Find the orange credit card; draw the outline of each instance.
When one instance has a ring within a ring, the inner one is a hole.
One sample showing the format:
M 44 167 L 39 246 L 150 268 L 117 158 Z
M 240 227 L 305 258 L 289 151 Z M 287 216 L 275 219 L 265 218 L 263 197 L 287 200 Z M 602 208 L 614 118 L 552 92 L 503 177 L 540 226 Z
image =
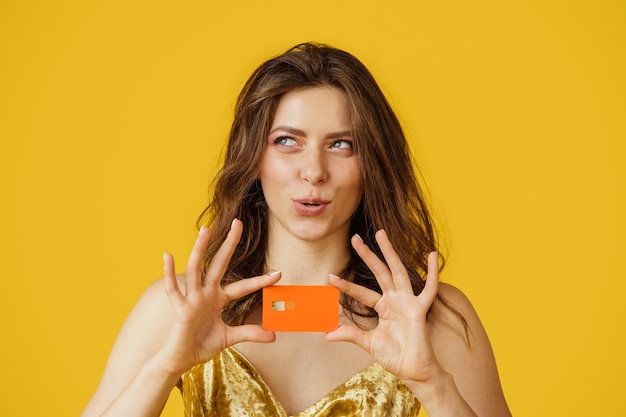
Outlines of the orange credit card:
M 332 286 L 284 286 L 278 285 L 263 288 L 262 327 L 267 330 L 287 332 L 326 332 L 338 328 L 339 320 L 339 289 Z

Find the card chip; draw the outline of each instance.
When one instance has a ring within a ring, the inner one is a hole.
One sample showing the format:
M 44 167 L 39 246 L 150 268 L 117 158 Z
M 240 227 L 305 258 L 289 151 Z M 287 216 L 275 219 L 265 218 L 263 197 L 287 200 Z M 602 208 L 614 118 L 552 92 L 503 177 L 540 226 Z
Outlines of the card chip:
M 272 301 L 272 310 L 275 311 L 285 311 L 285 302 L 283 301 Z

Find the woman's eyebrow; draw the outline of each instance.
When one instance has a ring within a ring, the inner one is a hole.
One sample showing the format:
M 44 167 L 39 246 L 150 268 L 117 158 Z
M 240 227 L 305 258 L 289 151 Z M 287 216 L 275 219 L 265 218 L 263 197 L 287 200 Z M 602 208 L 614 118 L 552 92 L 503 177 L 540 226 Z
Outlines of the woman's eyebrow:
M 326 138 L 341 138 L 352 137 L 352 134 L 350 130 L 344 130 L 342 131 L 341 131 L 330 133 L 326 135 Z
M 281 125 L 276 127 L 269 132 L 270 135 L 277 131 L 284 131 L 293 135 L 306 137 L 307 136 L 306 132 L 300 129 L 290 126 Z M 325 139 L 334 138 L 351 137 L 352 134 L 350 130 L 340 130 L 342 131 L 333 132 L 326 134 Z
M 277 131 L 282 130 L 297 136 L 306 136 L 306 133 L 302 130 L 294 127 L 283 125 L 279 126 L 278 126 L 270 131 L 269 133 L 271 134 Z

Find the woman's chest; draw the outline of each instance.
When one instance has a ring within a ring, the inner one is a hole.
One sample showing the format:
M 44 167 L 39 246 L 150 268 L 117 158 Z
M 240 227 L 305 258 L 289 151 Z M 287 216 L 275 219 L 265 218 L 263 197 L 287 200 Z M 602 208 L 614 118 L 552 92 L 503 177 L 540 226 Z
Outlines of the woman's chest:
M 346 342 L 325 342 L 323 333 L 278 333 L 276 342 L 269 344 L 248 343 L 236 345 L 235 349 L 239 352 L 251 363 L 267 386 L 289 415 L 293 415 L 311 406 L 342 384 L 372 364 L 373 360 L 369 354 L 357 346 Z

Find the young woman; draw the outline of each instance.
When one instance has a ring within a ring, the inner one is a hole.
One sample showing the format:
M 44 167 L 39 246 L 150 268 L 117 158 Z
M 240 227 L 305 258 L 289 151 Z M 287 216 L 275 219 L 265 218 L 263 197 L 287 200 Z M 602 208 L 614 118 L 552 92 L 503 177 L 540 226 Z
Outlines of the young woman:
M 185 275 L 175 276 L 173 256 L 164 255 L 164 277 L 147 290 L 129 316 L 115 344 L 100 385 L 82 416 L 158 416 L 175 385 L 183 392 L 186 416 L 415 416 L 423 406 L 430 416 L 509 416 L 488 338 L 471 304 L 458 289 L 438 282 L 438 256 L 433 226 L 414 172 L 407 143 L 397 118 L 368 70 L 353 55 L 324 45 L 301 44 L 259 66 L 239 96 L 223 168 L 217 177 L 214 198 L 199 220 L 202 226 L 188 261 Z M 282 285 L 334 285 L 342 291 L 339 328 L 327 333 L 276 333 L 262 329 L 260 289 L 278 283 Z

